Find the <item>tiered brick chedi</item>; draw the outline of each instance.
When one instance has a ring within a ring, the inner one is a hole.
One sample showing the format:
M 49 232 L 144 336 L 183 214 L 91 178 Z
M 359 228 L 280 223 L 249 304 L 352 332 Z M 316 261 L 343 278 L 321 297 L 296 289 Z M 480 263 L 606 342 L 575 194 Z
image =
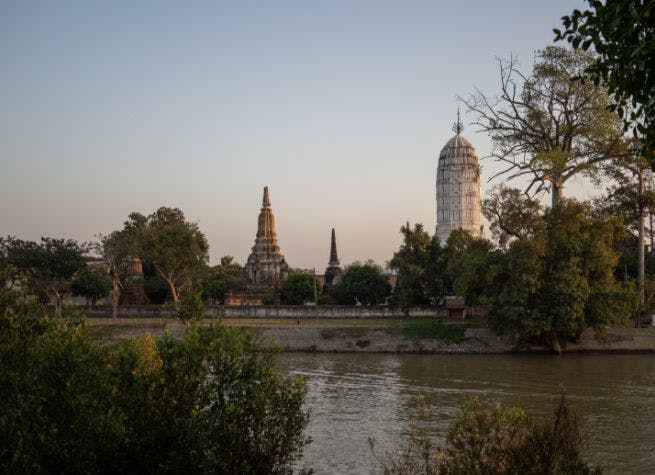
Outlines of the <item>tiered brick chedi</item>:
M 330 258 L 324 276 L 323 293 L 332 293 L 334 286 L 340 278 L 342 272 L 337 253 L 335 231 L 332 227 L 331 237 Z
M 461 228 L 467 231 L 474 237 L 480 237 L 482 233 L 481 226 L 481 199 L 480 168 L 477 154 L 473 145 L 460 134 L 463 129 L 458 112 L 458 119 L 453 128 L 456 135 L 448 141 L 439 154 L 436 183 L 437 218 L 436 232 L 442 244 L 445 244 L 452 231 Z
M 275 220 L 272 210 L 269 196 L 268 187 L 264 187 L 263 202 L 258 221 L 258 227 L 254 246 L 245 266 L 247 288 L 254 291 L 267 292 L 279 288 L 289 274 L 289 267 L 280 251 L 277 241 L 277 237 L 275 229 Z

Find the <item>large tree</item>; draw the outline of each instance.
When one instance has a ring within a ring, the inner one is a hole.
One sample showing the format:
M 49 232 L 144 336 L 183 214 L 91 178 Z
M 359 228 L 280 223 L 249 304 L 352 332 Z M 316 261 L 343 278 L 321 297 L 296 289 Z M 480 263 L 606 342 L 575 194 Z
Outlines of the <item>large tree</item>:
M 99 235 L 99 242 L 95 246 L 96 252 L 108 263 L 112 285 L 112 318 L 116 318 L 118 312 L 118 308 L 123 282 L 127 275 L 131 267 L 137 251 L 137 241 L 134 233 L 124 230 L 115 231 L 107 235 Z
M 521 239 L 533 236 L 543 230 L 544 224 L 542 215 L 543 209 L 540 202 L 525 195 L 518 189 L 502 185 L 493 188 L 482 203 L 482 212 L 489 222 L 492 235 L 503 249 L 514 239 Z
M 560 352 L 563 341 L 577 338 L 586 327 L 598 328 L 611 323 L 623 323 L 636 307 L 635 294 L 629 283 L 624 286 L 616 280 L 614 272 L 619 257 L 612 247 L 617 237 L 624 232 L 619 219 L 599 219 L 594 217 L 588 205 L 565 199 L 558 207 L 548 211 L 544 217 L 544 230 L 535 236 L 514 240 L 503 253 L 492 253 L 487 264 L 488 274 L 482 301 L 487 310 L 490 326 L 501 336 L 523 339 L 538 339 Z
M 580 77 L 594 59 L 589 53 L 549 46 L 536 53 L 536 61 L 530 75 L 522 74 L 513 58 L 508 61 L 500 60 L 500 94 L 493 98 L 478 89 L 466 99 L 461 99 L 477 117 L 474 123 L 491 136 L 493 147 L 490 156 L 507 166 L 495 176 L 508 174 L 510 179 L 527 178 L 526 194 L 543 192 L 550 188 L 553 208 L 560 202 L 566 181 L 577 175 L 593 175 L 601 162 L 622 155 L 625 151 L 623 132 L 619 118 L 608 109 L 610 102 L 604 89 Z
M 300 270 L 294 270 L 289 275 L 280 288 L 280 299 L 283 304 L 296 305 L 300 305 L 309 302 L 314 302 L 317 298 L 319 284 L 312 273 Z
M 55 314 L 60 314 L 63 298 L 68 290 L 70 281 L 76 273 L 86 267 L 84 256 L 86 248 L 73 240 L 42 237 L 40 243 L 25 241 L 8 236 L 0 241 L 4 264 L 8 271 L 8 280 L 11 285 L 15 285 L 25 293 L 49 300 L 55 305 Z
M 206 264 L 208 257 L 208 244 L 204 235 L 199 229 L 196 223 L 187 222 L 180 209 L 162 207 L 148 217 L 145 225 L 139 235 L 139 253 L 147 262 L 151 264 L 166 282 L 174 302 L 178 301 L 181 286 L 190 286 L 191 280 L 196 277 Z
M 386 276 L 381 267 L 370 261 L 365 263 L 355 262 L 351 265 L 347 266 L 340 281 L 335 286 L 335 296 L 339 304 L 353 305 L 358 303 L 364 305 L 375 305 L 384 303 L 391 292 L 391 287 Z
M 241 288 L 245 279 L 243 266 L 236 262 L 232 256 L 223 256 L 219 264 L 213 267 L 207 267 L 201 280 L 201 291 L 203 299 L 217 301 L 224 305 L 227 294 L 231 291 L 235 291 Z
M 611 180 L 610 185 L 603 196 L 597 200 L 602 214 L 622 217 L 629 230 L 635 232 L 637 236 L 637 272 L 638 290 L 640 298 L 640 311 L 638 315 L 644 310 L 645 302 L 645 220 L 647 211 L 655 208 L 655 193 L 648 185 L 650 174 L 650 161 L 640 153 L 639 147 L 635 146 L 632 153 L 618 160 L 608 162 L 604 168 L 605 172 L 605 177 Z
M 436 304 L 445 295 L 447 286 L 445 275 L 446 264 L 445 259 L 445 254 L 436 235 L 430 236 L 423 228 L 422 224 L 416 224 L 413 229 L 408 223 L 399 230 L 403 236 L 403 241 L 400 247 L 388 264 L 391 269 L 397 272 L 398 278 L 393 294 L 394 303 L 405 309 L 413 305 Z
M 576 9 L 571 14 L 562 18 L 564 30 L 555 29 L 556 40 L 566 39 L 576 49 L 589 50 L 592 46 L 595 53 L 594 61 L 584 71 L 597 83 L 605 85 L 615 100 L 614 108 L 624 120 L 625 130 L 632 128 L 634 135 L 642 140 L 642 154 L 652 162 L 655 146 L 655 60 L 655 0 L 586 0 L 590 8 L 583 11 Z
M 112 280 L 106 271 L 99 269 L 92 269 L 94 270 L 85 269 L 76 274 L 70 285 L 71 290 L 74 295 L 85 297 L 90 304 L 95 306 L 98 300 L 109 296 L 112 288 Z

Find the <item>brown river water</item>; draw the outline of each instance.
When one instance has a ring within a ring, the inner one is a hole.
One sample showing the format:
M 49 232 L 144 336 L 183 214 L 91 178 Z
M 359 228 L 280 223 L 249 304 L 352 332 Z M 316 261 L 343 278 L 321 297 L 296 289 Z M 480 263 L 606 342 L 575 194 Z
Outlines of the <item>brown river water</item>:
M 314 441 L 305 448 L 304 455 L 297 468 L 313 468 L 316 474 L 359 474 L 380 473 L 380 468 L 368 446 L 368 438 L 374 436 L 379 453 L 399 447 L 404 441 L 409 427 L 408 422 L 416 407 L 416 396 L 423 393 L 436 410 L 431 429 L 436 440 L 441 443 L 462 402 L 470 396 L 478 395 L 488 403 L 521 404 L 530 415 L 541 416 L 551 415 L 559 399 L 560 387 L 564 387 L 572 407 L 578 416 L 586 442 L 583 452 L 587 461 L 603 464 L 608 474 L 655 474 L 655 354 L 616 355 L 586 354 L 557 356 L 545 355 L 439 355 L 288 353 L 277 356 L 282 373 L 307 376 L 309 389 L 306 403 L 311 412 L 311 421 L 306 432 Z

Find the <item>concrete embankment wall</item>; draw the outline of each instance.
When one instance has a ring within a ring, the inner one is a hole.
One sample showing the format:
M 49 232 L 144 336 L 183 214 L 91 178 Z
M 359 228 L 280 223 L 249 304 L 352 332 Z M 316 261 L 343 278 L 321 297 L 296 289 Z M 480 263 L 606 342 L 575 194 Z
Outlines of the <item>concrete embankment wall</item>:
M 272 319 L 282 318 L 297 319 L 326 318 L 380 319 L 391 318 L 411 318 L 415 319 L 426 318 L 433 319 L 447 317 L 447 310 L 439 307 L 415 307 L 405 311 L 400 309 L 383 306 L 343 306 L 331 305 L 309 306 L 233 306 L 214 305 L 205 307 L 205 317 Z M 161 306 L 157 305 L 145 305 L 141 306 L 118 306 L 118 317 L 165 317 L 171 314 Z M 89 317 L 106 317 L 111 316 L 112 310 L 111 306 L 98 306 L 94 307 L 85 307 L 85 311 Z

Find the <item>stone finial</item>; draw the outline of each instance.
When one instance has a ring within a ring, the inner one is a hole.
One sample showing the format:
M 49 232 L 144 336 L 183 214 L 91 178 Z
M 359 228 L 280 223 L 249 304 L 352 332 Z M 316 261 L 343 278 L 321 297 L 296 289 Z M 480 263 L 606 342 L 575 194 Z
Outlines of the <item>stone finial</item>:
M 263 206 L 268 206 L 272 205 L 270 203 L 268 188 L 267 186 L 264 187 L 263 198 Z
M 454 124 L 452 128 L 452 129 L 458 136 L 463 131 L 464 127 L 460 119 L 460 111 L 458 107 L 457 116 L 457 120 Z

